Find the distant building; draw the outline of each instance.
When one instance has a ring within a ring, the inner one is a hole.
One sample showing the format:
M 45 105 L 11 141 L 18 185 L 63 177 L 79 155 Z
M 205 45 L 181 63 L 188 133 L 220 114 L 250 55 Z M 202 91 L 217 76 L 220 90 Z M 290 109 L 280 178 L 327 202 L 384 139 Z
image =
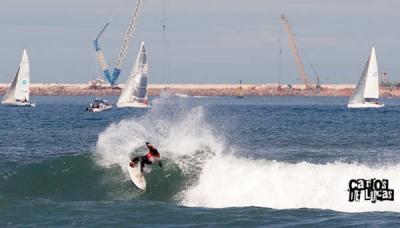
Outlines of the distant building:
M 105 80 L 100 79 L 97 79 L 89 81 L 89 88 L 94 89 L 107 87 L 109 86 L 109 82 L 108 84 Z

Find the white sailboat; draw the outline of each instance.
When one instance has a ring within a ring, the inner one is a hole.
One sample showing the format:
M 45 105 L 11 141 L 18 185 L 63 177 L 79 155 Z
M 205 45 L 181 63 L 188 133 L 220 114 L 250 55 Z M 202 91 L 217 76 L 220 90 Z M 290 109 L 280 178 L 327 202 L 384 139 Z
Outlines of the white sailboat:
M 2 104 L 6 105 L 17 106 L 27 106 L 34 107 L 35 105 L 34 103 L 30 103 L 29 98 L 30 100 L 29 93 L 30 74 L 29 67 L 29 61 L 27 53 L 25 49 L 24 49 L 22 57 L 16 74 L 2 101 Z
M 144 42 L 142 42 L 141 47 L 130 75 L 123 89 L 116 105 L 120 108 L 127 107 L 146 108 L 150 107 L 148 103 L 147 92 L 147 84 L 148 70 L 147 55 L 145 49 Z
M 348 103 L 348 108 L 379 108 L 385 105 L 378 102 L 379 96 L 379 86 L 378 71 L 378 67 L 376 55 L 374 46 L 372 47 L 372 51 L 359 81 Z

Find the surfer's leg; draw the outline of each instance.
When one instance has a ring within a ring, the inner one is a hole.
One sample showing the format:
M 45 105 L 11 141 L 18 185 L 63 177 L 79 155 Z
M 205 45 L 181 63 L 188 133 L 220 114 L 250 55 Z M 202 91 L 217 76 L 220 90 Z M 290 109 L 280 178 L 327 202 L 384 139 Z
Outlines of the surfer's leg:
M 133 169 L 135 167 L 139 160 L 139 156 L 138 156 L 134 158 L 133 158 L 130 163 L 130 165 Z
M 144 164 L 145 164 L 147 160 L 147 156 L 141 156 L 140 167 L 142 174 L 143 172 Z
M 149 160 L 148 160 L 147 156 L 142 156 L 141 159 L 141 172 L 143 172 L 144 165 L 147 164 L 149 165 L 153 163 Z

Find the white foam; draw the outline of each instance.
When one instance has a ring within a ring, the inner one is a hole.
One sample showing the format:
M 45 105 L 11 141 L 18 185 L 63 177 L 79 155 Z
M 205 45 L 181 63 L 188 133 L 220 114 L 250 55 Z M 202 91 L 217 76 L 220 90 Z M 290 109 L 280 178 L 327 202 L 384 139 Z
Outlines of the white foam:
M 251 160 L 243 158 L 238 158 L 232 155 L 222 157 L 218 155 L 206 162 L 203 168 L 198 183 L 187 190 L 183 194 L 182 204 L 188 206 L 221 208 L 226 207 L 233 207 L 254 206 L 280 209 L 303 208 L 331 209 L 338 211 L 353 212 L 376 211 L 393 211 L 400 212 L 400 205 L 399 200 L 380 202 L 372 203 L 368 201 L 348 202 L 349 193 L 347 190 L 350 179 L 384 178 L 389 180 L 389 188 L 395 189 L 395 197 L 400 185 L 400 166 L 398 165 L 382 168 L 372 168 L 365 165 L 355 164 L 334 163 L 317 165 L 304 162 L 294 164 L 263 160 Z
M 129 154 L 142 146 L 144 142 L 147 137 L 147 132 L 145 127 L 132 120 L 124 120 L 118 123 L 110 125 L 108 128 L 99 135 L 95 154 L 97 163 L 102 166 L 108 168 L 114 165 L 118 165 L 124 167 L 128 164 L 129 160 Z
M 177 103 L 178 99 L 165 95 L 153 101 L 153 107 L 150 112 L 139 118 L 134 118 L 123 120 L 116 124 L 111 125 L 99 135 L 95 153 L 97 163 L 101 166 L 107 168 L 113 165 L 118 165 L 127 174 L 126 167 L 129 161 L 129 154 L 136 151 L 136 155 L 142 155 L 146 153 L 146 148 L 141 149 L 146 141 L 151 141 L 159 150 L 163 159 L 167 158 L 174 161 L 185 174 L 192 174 L 201 168 L 205 159 L 211 154 L 219 153 L 223 148 L 223 143 L 215 135 L 210 125 L 204 119 L 204 111 L 202 107 L 189 107 L 181 102 Z

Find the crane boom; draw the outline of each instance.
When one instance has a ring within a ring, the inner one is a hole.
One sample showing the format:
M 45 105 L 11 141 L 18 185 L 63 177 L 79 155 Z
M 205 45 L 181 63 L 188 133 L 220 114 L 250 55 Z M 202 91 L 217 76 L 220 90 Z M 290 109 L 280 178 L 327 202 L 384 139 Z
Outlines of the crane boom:
M 96 50 L 96 58 L 99 64 L 101 70 L 102 70 L 105 77 L 108 82 L 112 81 L 111 80 L 111 76 L 109 68 L 105 58 L 104 53 L 101 48 L 98 41 L 99 41 L 99 39 L 110 23 L 107 23 L 99 33 L 96 38 L 93 42 L 95 50 Z
M 284 28 L 288 35 L 288 40 L 291 51 L 294 57 L 299 75 L 301 79 L 304 83 L 307 89 L 312 87 L 310 83 L 308 82 L 308 78 L 305 72 L 303 63 L 302 63 L 294 35 L 288 21 L 287 17 L 284 15 L 281 16 L 281 17 L 284 27 Z
M 139 16 L 140 10 L 143 4 L 143 0 L 138 0 L 138 1 L 132 15 L 131 19 L 129 23 L 128 28 L 122 43 L 120 51 L 116 60 L 112 74 L 110 80 L 110 84 L 114 86 L 119 76 L 125 59 L 128 53 L 129 45 L 130 47 L 130 42 L 133 36 Z

